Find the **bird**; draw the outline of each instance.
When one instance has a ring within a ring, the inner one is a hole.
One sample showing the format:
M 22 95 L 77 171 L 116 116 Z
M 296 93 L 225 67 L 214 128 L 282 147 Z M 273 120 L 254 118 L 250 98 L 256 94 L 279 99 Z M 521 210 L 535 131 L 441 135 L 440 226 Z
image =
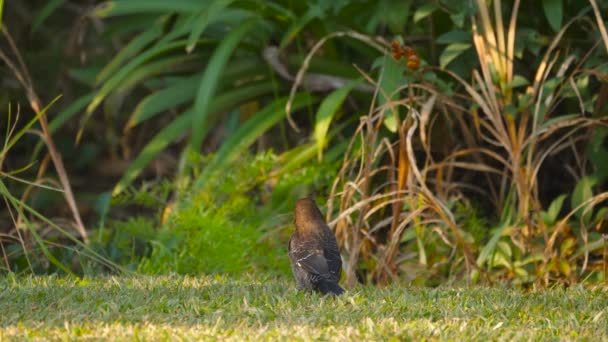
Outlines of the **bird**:
M 342 268 L 342 263 L 336 239 L 324 220 L 314 200 L 307 198 L 303 198 L 296 201 L 294 208 L 294 215 L 295 231 L 289 240 L 288 249 L 293 273 L 299 288 L 317 291 L 325 295 L 330 294 L 339 295 L 345 292 L 339 284 Z

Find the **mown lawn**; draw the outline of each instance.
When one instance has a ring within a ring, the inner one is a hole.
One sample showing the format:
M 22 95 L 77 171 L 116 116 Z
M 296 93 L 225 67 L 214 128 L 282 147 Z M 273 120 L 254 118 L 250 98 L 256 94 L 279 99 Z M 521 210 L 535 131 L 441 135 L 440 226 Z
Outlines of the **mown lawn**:
M 608 340 L 608 289 L 591 290 L 579 287 L 532 292 L 499 288 L 413 288 L 393 286 L 388 288 L 359 287 L 336 299 L 296 291 L 293 283 L 283 280 L 246 277 L 239 279 L 211 276 L 188 277 L 180 276 L 111 276 L 80 280 L 56 277 L 9 277 L 0 280 L 0 340 L 48 339 L 184 340 L 248 340 L 271 339 L 285 340 L 293 338 L 301 340 L 325 339 L 352 340 L 406 339 L 451 340 L 473 339 L 480 340 L 579 339 L 597 341 Z

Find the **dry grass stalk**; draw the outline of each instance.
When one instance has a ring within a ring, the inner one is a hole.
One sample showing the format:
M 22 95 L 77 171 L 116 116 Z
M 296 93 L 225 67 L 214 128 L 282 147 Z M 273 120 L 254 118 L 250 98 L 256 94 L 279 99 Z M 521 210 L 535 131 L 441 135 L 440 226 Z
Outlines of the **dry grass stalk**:
M 89 241 L 88 236 L 81 219 L 71 187 L 61 156 L 56 147 L 48 127 L 48 122 L 46 116 L 42 115 L 39 120 L 43 131 L 43 139 L 46 145 L 60 180 L 64 195 L 74 219 L 76 228 L 85 243 Z M 33 83 L 30 76 L 27 68 L 13 40 L 6 27 L 2 27 L 2 32 L 8 43 L 12 53 L 16 56 L 18 67 L 4 52 L 0 51 L 0 57 L 9 67 L 26 91 L 30 106 L 35 113 L 39 115 L 41 108 L 40 101 L 34 89 Z

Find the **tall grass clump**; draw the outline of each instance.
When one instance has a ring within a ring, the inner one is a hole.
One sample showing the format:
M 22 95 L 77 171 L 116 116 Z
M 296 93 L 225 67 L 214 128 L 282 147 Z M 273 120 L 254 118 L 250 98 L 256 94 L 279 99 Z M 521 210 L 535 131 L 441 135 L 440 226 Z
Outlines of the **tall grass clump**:
M 471 36 L 447 32 L 442 39 L 472 49 L 477 57 L 477 66 L 470 70 L 470 79 L 446 67 L 459 55 L 441 56 L 443 68 L 434 68 L 422 62 L 423 68 L 417 71 L 408 70 L 405 62 L 392 59 L 387 52 L 380 71 L 375 77 L 359 71 L 375 89 L 374 100 L 367 114 L 362 116 L 345 155 L 328 204 L 328 217 L 346 254 L 346 283 L 352 286 L 358 281 L 388 282 L 406 280 L 431 284 L 441 281 L 507 281 L 512 283 L 545 286 L 557 282 L 569 284 L 584 280 L 602 280 L 605 276 L 605 203 L 608 193 L 599 191 L 606 176 L 602 171 L 604 162 L 594 157 L 606 150 L 598 136 L 606 127 L 606 108 L 596 105 L 598 98 L 594 94 L 605 78 L 605 41 L 601 40 L 588 50 L 565 48 L 564 37 L 581 21 L 604 28 L 601 17 L 592 22 L 585 11 L 559 27 L 553 38 L 535 59 L 515 50 L 518 31 L 519 1 L 514 2 L 507 18 L 503 12 L 507 7 L 497 0 L 490 4 L 478 0 L 470 22 Z M 481 208 L 485 226 L 482 230 L 467 217 L 480 215 L 476 207 Z M 569 173 L 568 181 L 552 188 L 553 177 L 564 180 L 560 173 Z M 534 59 L 533 67 L 518 64 L 518 58 Z M 388 134 L 382 128 L 392 127 L 395 134 Z M 565 166 L 557 160 L 577 161 Z M 395 77 L 395 65 L 401 69 Z

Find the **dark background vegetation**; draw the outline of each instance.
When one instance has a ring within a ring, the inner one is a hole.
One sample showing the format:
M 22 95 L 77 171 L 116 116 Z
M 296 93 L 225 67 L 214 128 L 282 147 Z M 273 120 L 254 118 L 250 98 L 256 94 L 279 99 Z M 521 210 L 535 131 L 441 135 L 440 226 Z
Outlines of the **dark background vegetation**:
M 606 282 L 608 142 L 606 125 L 608 92 L 608 38 L 605 34 L 608 1 L 417 1 L 220 1 L 176 0 L 56 1 L 8 1 L 3 5 L 0 72 L 3 146 L 0 158 L 0 237 L 1 255 L 0 272 L 89 274 L 130 270 L 148 273 L 266 273 L 289 277 L 286 243 L 292 230 L 290 212 L 296 198 L 314 196 L 335 231 L 343 253 L 346 284 L 400 282 L 424 285 L 458 282 L 506 282 L 523 286 Z M 393 55 L 397 46 L 407 56 Z

